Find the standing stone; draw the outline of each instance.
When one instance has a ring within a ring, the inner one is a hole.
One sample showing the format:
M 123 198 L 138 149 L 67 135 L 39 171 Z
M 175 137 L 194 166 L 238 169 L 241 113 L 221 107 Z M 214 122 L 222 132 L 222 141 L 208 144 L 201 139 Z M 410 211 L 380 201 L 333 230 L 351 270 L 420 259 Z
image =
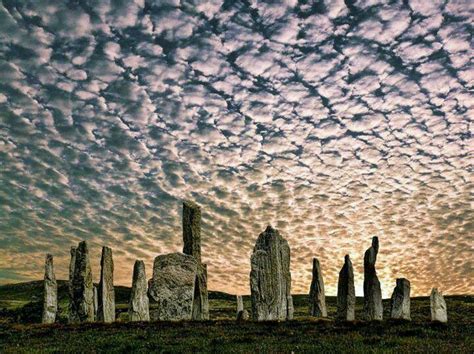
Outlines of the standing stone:
M 71 255 L 69 267 L 69 272 L 68 293 L 69 297 L 68 316 L 68 322 L 71 323 L 78 322 L 78 318 L 75 318 L 75 313 L 73 310 L 73 305 L 72 307 L 73 299 L 73 285 L 74 271 L 76 255 L 76 247 L 72 246 L 70 250 L 70 255 Z
M 439 292 L 437 288 L 433 288 L 430 297 L 431 320 L 432 321 L 436 321 L 446 323 L 448 319 L 447 318 L 447 308 L 445 300 L 441 292 Z
M 94 320 L 97 321 L 98 319 L 98 286 L 95 285 L 95 283 L 93 287 L 94 293 L 93 301 L 94 307 Z
M 201 263 L 201 208 L 196 203 L 189 201 L 183 201 L 182 219 L 183 239 L 183 253 L 192 256 L 196 259 L 198 265 L 197 270 L 197 281 L 195 287 L 195 293 L 193 303 L 192 320 L 205 320 L 209 319 L 208 289 L 207 288 L 207 265 Z
M 288 295 L 287 298 L 287 320 L 293 320 L 294 316 L 294 310 L 293 299 L 291 295 Z
M 93 287 L 93 283 L 87 242 L 82 240 L 79 244 L 75 252 L 74 275 L 72 285 L 72 303 L 73 319 L 79 322 L 83 322 L 87 321 L 90 322 L 94 320 Z
M 363 287 L 364 291 L 364 312 L 366 320 L 382 320 L 383 316 L 382 296 L 380 283 L 376 273 L 375 265 L 379 247 L 378 237 L 372 237 L 372 246 L 365 252 L 364 259 L 364 283 Z
M 237 295 L 236 297 L 237 307 L 237 314 L 241 311 L 245 310 L 244 309 L 243 298 L 241 295 Z
M 137 260 L 134 265 L 133 274 L 132 284 L 131 295 L 129 303 L 129 321 L 150 321 L 149 308 L 149 301 L 147 293 L 147 285 L 145 269 L 145 263 L 141 260 Z
M 251 291 L 252 313 L 254 319 L 259 321 L 270 320 L 286 320 L 291 318 L 293 314 L 292 306 L 291 287 L 290 258 L 290 249 L 287 241 L 282 237 L 278 231 L 269 225 L 264 232 L 260 234 L 255 245 L 251 259 L 250 285 Z
M 58 306 L 57 299 L 57 283 L 54 272 L 53 261 L 53 256 L 47 253 L 45 263 L 44 288 L 44 299 L 43 306 L 42 323 L 46 324 L 50 324 L 55 322 L 57 313 Z
M 248 321 L 250 316 L 249 315 L 248 311 L 244 309 L 245 310 L 240 311 L 237 315 L 237 321 L 239 322 Z
M 341 320 L 352 321 L 355 319 L 355 301 L 356 303 L 354 280 L 353 267 L 349 255 L 345 255 L 345 262 L 339 274 L 338 284 L 337 301 L 337 319 Z
M 249 316 L 248 311 L 247 311 L 244 309 L 243 298 L 241 295 L 237 295 L 236 297 L 237 305 L 237 317 L 236 315 L 237 321 L 243 321 L 248 320 Z
M 195 257 L 181 253 L 173 253 L 157 256 L 154 261 L 153 275 L 149 282 L 149 288 L 148 293 L 150 300 L 154 302 L 157 306 L 150 309 L 150 316 L 152 320 L 191 320 L 193 317 L 193 308 L 195 292 L 195 284 L 199 281 L 197 280 L 198 264 Z
M 98 293 L 98 306 L 97 315 L 98 321 L 101 321 L 109 323 L 115 321 L 115 296 L 113 280 L 114 265 L 113 262 L 112 249 L 108 247 L 102 247 L 101 268 L 101 272 Z
M 327 310 L 326 306 L 324 284 L 322 274 L 319 261 L 317 258 L 313 258 L 312 279 L 309 296 L 310 308 L 310 315 L 318 317 L 327 317 Z
M 398 319 L 411 320 L 410 313 L 410 283 L 407 279 L 403 278 L 398 278 L 396 281 L 396 286 L 394 289 L 391 299 L 391 318 Z

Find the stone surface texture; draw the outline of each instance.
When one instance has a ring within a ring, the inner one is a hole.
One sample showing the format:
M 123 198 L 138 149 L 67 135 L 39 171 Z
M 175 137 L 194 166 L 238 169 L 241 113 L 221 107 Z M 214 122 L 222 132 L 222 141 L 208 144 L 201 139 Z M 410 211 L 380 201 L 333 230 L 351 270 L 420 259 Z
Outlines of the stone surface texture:
M 434 321 L 445 323 L 448 321 L 447 314 L 447 308 L 446 303 L 444 297 L 441 292 L 439 292 L 437 288 L 433 288 L 430 297 L 431 320 Z
M 74 274 L 72 284 L 72 309 L 74 322 L 89 322 L 94 321 L 93 284 L 91 268 L 90 264 L 88 247 L 86 240 L 79 243 L 75 253 Z
M 364 315 L 366 320 L 383 320 L 383 312 L 382 299 L 381 286 L 376 272 L 375 265 L 379 248 L 379 244 L 378 237 L 372 237 L 372 246 L 365 252 L 364 259 L 364 282 L 363 286 L 364 292 Z
M 252 313 L 253 319 L 258 321 L 271 320 L 284 320 L 291 319 L 293 315 L 291 291 L 290 250 L 288 243 L 275 228 L 268 226 L 264 232 L 260 234 L 256 242 L 251 259 L 250 285 L 251 291 Z
M 237 315 L 240 311 L 244 310 L 243 297 L 241 295 L 237 295 L 236 297 L 237 311 Z
M 398 278 L 396 281 L 396 286 L 394 289 L 391 299 L 391 318 L 398 319 L 411 320 L 410 309 L 410 283 L 407 279 L 403 278 Z
M 129 308 L 128 312 L 130 321 L 150 321 L 149 308 L 149 301 L 147 293 L 147 282 L 146 278 L 145 265 L 142 260 L 137 260 L 134 265 L 131 292 L 129 304 Z
M 313 258 L 312 278 L 312 282 L 310 287 L 309 298 L 309 312 L 311 316 L 320 317 L 327 317 L 327 312 L 325 296 L 324 283 L 320 265 L 318 258 Z
M 353 267 L 349 255 L 346 255 L 344 264 L 339 274 L 338 284 L 337 299 L 337 313 L 336 317 L 340 320 L 353 321 L 355 318 L 355 303 L 356 299 L 355 292 L 354 280 Z
M 104 246 L 102 249 L 100 281 L 99 280 L 98 295 L 97 320 L 103 322 L 109 323 L 115 321 L 115 295 L 113 279 L 114 267 L 112 249 Z
M 248 321 L 250 317 L 248 311 L 244 309 L 244 310 L 239 311 L 237 315 L 237 321 L 241 322 L 244 321 Z
M 42 323 L 46 324 L 50 324 L 55 322 L 57 314 L 58 307 L 57 290 L 57 282 L 55 276 L 53 262 L 53 256 L 47 253 L 45 261 L 44 288 L 43 310 L 42 317 Z
M 77 247 L 73 246 L 70 249 L 70 253 L 71 259 L 70 257 L 69 272 L 68 293 L 69 298 L 68 315 L 68 322 L 71 323 L 78 322 L 78 319 L 74 316 L 77 316 L 73 310 L 72 302 L 73 304 L 73 285 L 74 271 L 76 255 L 76 248 Z

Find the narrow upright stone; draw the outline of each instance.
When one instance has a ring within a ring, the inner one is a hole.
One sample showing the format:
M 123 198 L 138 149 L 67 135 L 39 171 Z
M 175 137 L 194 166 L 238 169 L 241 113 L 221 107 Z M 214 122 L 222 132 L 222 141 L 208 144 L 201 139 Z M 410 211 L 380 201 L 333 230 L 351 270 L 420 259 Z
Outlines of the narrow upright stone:
M 93 287 L 93 283 L 87 242 L 82 240 L 79 244 L 75 252 L 74 275 L 72 285 L 72 302 L 73 320 L 81 322 L 90 322 L 94 320 Z
M 236 297 L 237 307 L 237 314 L 241 311 L 245 310 L 244 309 L 243 298 L 241 295 L 237 295 Z
M 353 269 L 352 263 L 348 254 L 345 257 L 345 262 L 339 274 L 338 284 L 337 301 L 337 318 L 340 320 L 353 321 L 355 318 L 355 300 L 356 302 L 355 291 Z
M 93 287 L 94 293 L 93 301 L 94 307 L 94 320 L 97 321 L 98 319 L 98 286 L 95 285 L 95 283 Z
M 45 263 L 44 288 L 44 297 L 43 306 L 42 323 L 47 324 L 54 323 L 56 319 L 57 311 L 58 307 L 57 298 L 57 283 L 54 272 L 53 261 L 53 256 L 47 253 Z
M 113 262 L 112 249 L 108 247 L 102 247 L 101 268 L 101 272 L 98 293 L 98 300 L 97 317 L 98 321 L 108 322 L 107 323 L 115 321 L 115 296 L 113 280 L 114 265 Z
M 293 310 L 291 292 L 290 249 L 287 241 L 282 237 L 278 231 L 269 226 L 260 234 L 255 245 L 251 259 L 250 285 L 251 291 L 252 313 L 254 319 L 259 321 L 270 320 L 284 320 L 291 319 L 293 315 Z
M 150 321 L 149 310 L 149 301 L 147 293 L 147 283 L 145 269 L 145 263 L 141 260 L 137 260 L 134 265 L 133 274 L 131 294 L 129 304 L 129 321 Z
M 68 293 L 69 297 L 68 314 L 68 322 L 71 323 L 78 322 L 78 319 L 74 317 L 76 315 L 74 311 L 73 310 L 73 285 L 74 271 L 76 256 L 76 247 L 72 246 L 70 250 L 70 255 L 71 255 L 69 267 L 69 272 Z
M 376 273 L 375 265 L 379 247 L 378 237 L 372 237 L 372 246 L 365 252 L 364 259 L 364 283 L 363 287 L 364 291 L 364 314 L 366 320 L 383 320 L 383 312 L 381 288 L 379 280 Z
M 310 308 L 310 315 L 318 317 L 327 317 L 327 310 L 326 306 L 324 284 L 322 274 L 319 261 L 317 258 L 313 258 L 312 279 L 309 296 Z
M 391 318 L 398 319 L 411 320 L 410 311 L 410 283 L 407 279 L 403 278 L 398 278 L 396 281 L 396 286 L 394 289 L 391 299 Z
M 190 255 L 195 257 L 199 264 L 201 261 L 201 209 L 198 205 L 193 202 L 189 201 L 184 201 L 183 204 L 182 217 L 183 239 L 184 245 L 183 249 L 183 253 Z
M 445 323 L 448 321 L 447 316 L 447 308 L 446 303 L 444 297 L 441 292 L 439 292 L 437 288 L 433 288 L 430 297 L 431 320 L 431 321 L 435 321 Z
M 193 303 L 192 320 L 209 320 L 209 304 L 208 300 L 207 277 L 207 264 L 197 263 L 197 270 L 195 288 L 194 292 Z

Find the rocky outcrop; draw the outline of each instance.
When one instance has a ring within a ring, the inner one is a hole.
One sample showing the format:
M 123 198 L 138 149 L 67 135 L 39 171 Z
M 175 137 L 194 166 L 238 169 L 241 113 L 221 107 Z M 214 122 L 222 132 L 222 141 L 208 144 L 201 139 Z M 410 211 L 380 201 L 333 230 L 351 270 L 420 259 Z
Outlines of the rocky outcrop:
M 181 253 L 171 253 L 173 254 L 160 255 L 155 258 L 153 269 L 153 276 L 149 283 L 148 295 L 154 306 L 150 310 L 150 316 L 152 320 L 191 320 L 193 317 L 193 309 L 195 294 L 195 286 L 198 282 L 198 263 L 195 257 Z
M 398 319 L 411 320 L 410 311 L 410 283 L 407 279 L 403 278 L 398 278 L 396 281 L 396 286 L 394 289 L 391 299 L 391 318 Z
M 264 232 L 259 235 L 251 257 L 250 287 L 251 291 L 252 313 L 253 318 L 258 321 L 269 320 L 284 320 L 291 319 L 293 315 L 291 291 L 290 256 L 290 249 L 287 241 L 282 237 L 278 231 L 269 225 Z
M 372 242 L 372 246 L 365 252 L 364 259 L 364 314 L 366 320 L 383 320 L 383 312 L 381 288 L 379 280 L 376 273 L 375 265 L 379 247 L 379 242 L 377 237 L 373 237 Z
M 115 321 L 115 296 L 113 280 L 114 264 L 113 262 L 112 249 L 108 247 L 103 247 L 102 250 L 100 279 L 98 290 L 98 298 L 97 317 L 98 321 L 109 323 Z
M 68 318 L 68 322 L 71 323 L 78 322 L 78 319 L 74 317 L 76 315 L 74 311 L 72 306 L 73 302 L 73 285 L 74 271 L 76 255 L 76 247 L 72 246 L 70 250 L 70 257 L 69 272 L 68 293 L 69 297 Z
M 57 295 L 57 283 L 54 272 L 53 261 L 53 256 L 47 253 L 45 263 L 44 288 L 43 310 L 42 317 L 42 323 L 46 324 L 50 324 L 55 322 L 58 308 Z
M 430 297 L 431 320 L 431 321 L 435 321 L 445 323 L 448 321 L 447 316 L 447 308 L 446 303 L 444 297 L 441 292 L 439 292 L 437 288 L 433 288 Z
M 137 260 L 134 265 L 133 274 L 132 285 L 128 312 L 130 321 L 150 321 L 149 310 L 149 301 L 147 293 L 147 285 L 145 269 L 145 265 L 143 261 Z
M 311 316 L 322 317 L 327 317 L 327 310 L 326 306 L 324 284 L 321 270 L 319 261 L 317 258 L 313 258 L 312 279 L 309 296 L 309 311 Z
M 94 321 L 93 284 L 88 248 L 86 241 L 79 242 L 79 244 L 75 252 L 74 274 L 72 284 L 72 301 L 71 305 L 73 314 L 72 319 L 76 322 Z
M 355 319 L 355 303 L 356 299 L 355 294 L 353 267 L 349 255 L 345 255 L 345 262 L 339 274 L 338 284 L 337 301 L 337 319 L 341 320 L 352 321 Z

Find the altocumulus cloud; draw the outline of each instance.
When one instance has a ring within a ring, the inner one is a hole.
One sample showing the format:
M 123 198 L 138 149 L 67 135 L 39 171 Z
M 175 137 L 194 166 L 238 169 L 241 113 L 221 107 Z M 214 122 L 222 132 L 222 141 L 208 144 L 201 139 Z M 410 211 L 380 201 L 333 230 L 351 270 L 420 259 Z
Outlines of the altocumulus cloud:
M 449 293 L 473 293 L 472 131 L 473 101 L 472 29 L 474 6 L 472 1 L 205 1 L 118 1 L 96 0 L 73 2 L 44 0 L 18 1 L 0 1 L 0 283 L 41 278 L 45 251 L 55 254 L 58 277 L 66 278 L 69 247 L 84 238 L 91 243 L 94 272 L 98 275 L 100 246 L 108 245 L 114 248 L 117 284 L 129 284 L 134 259 L 145 259 L 150 276 L 152 260 L 156 254 L 181 250 L 180 200 L 191 197 L 203 206 L 203 258 L 209 265 L 210 289 L 248 293 L 249 259 L 256 236 L 270 223 L 280 229 L 292 247 L 293 293 L 308 292 L 312 257 L 320 257 L 329 294 L 335 294 L 337 275 L 346 253 L 350 253 L 356 266 L 357 293 L 361 294 L 363 253 L 374 234 L 380 236 L 381 246 L 378 268 L 386 297 L 399 276 L 410 278 L 415 295 L 426 294 L 433 285 Z

